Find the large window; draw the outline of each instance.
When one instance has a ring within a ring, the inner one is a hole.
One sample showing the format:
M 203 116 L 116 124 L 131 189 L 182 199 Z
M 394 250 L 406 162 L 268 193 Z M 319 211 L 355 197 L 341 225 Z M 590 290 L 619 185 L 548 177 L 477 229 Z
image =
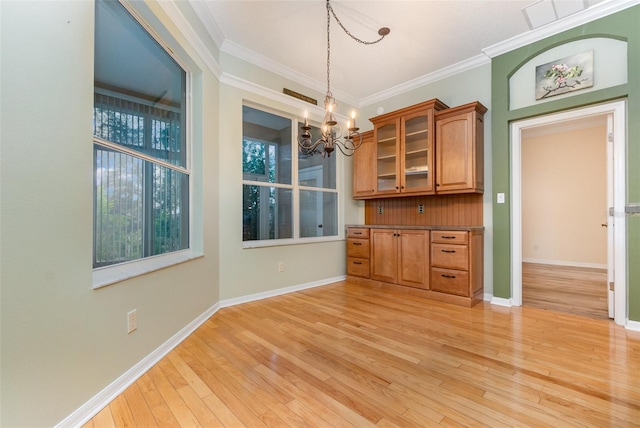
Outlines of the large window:
M 97 0 L 95 13 L 94 107 L 93 124 L 94 170 L 94 243 L 93 266 L 97 268 L 187 249 L 189 245 L 189 172 L 187 162 L 185 126 L 186 73 L 167 52 L 117 0 Z
M 320 153 L 309 156 L 302 156 L 297 149 L 296 131 L 293 119 L 252 107 L 243 106 L 243 139 L 242 143 L 243 179 L 243 241 L 296 240 L 302 238 L 329 237 L 338 235 L 338 194 L 336 184 L 336 157 L 323 158 Z M 319 135 L 319 129 L 312 129 L 314 135 Z

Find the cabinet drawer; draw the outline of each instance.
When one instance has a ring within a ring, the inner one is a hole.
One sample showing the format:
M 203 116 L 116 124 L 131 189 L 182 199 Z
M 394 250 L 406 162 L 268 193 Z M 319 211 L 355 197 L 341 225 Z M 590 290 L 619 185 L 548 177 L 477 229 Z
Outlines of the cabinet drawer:
M 468 231 L 440 231 L 432 230 L 431 233 L 431 242 L 438 243 L 461 244 L 468 244 Z
M 347 257 L 369 258 L 369 239 L 347 238 Z
M 368 278 L 370 277 L 369 264 L 369 259 L 358 258 L 352 257 L 347 257 L 347 274 L 350 275 Z
M 448 269 L 432 268 L 431 271 L 431 275 L 430 290 L 435 291 L 467 297 L 469 297 L 469 277 L 468 272 Z
M 350 238 L 354 238 L 369 239 L 369 228 L 348 228 L 347 231 L 347 237 Z
M 465 270 L 469 270 L 469 250 L 468 245 L 435 244 L 431 244 L 431 265 L 434 266 L 452 269 Z

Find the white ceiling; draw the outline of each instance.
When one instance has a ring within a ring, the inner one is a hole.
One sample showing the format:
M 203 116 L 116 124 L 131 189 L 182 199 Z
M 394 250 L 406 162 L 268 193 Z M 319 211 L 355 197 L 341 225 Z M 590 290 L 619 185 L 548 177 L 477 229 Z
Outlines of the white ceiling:
M 333 0 L 331 4 L 338 17 L 353 35 L 363 40 L 376 40 L 379 27 L 389 27 L 392 33 L 379 43 L 365 46 L 349 38 L 331 17 L 331 90 L 336 97 L 357 104 L 367 98 L 411 83 L 448 68 L 455 69 L 490 61 L 483 50 L 504 41 L 530 32 L 527 19 L 522 10 L 536 0 L 411 0 L 397 1 L 375 0 Z M 273 70 L 322 92 L 326 91 L 326 0 L 267 1 L 221 0 L 190 0 L 191 4 L 214 40 L 223 51 Z M 553 0 L 557 3 L 581 3 L 592 9 L 618 0 Z M 590 12 L 586 10 L 562 19 L 554 24 Z

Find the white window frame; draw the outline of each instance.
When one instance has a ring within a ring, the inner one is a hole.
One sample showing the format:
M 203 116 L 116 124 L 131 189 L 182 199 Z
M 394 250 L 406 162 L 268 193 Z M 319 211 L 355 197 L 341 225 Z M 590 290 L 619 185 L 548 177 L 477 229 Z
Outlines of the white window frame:
M 194 191 L 193 193 L 194 183 L 192 167 L 193 146 L 192 135 L 192 107 L 193 100 L 192 93 L 192 73 L 189 67 L 179 58 L 174 53 L 175 49 L 172 49 L 134 8 L 128 0 L 117 0 L 127 11 L 160 46 L 185 72 L 185 101 L 184 112 L 185 116 L 184 143 L 184 148 L 187 152 L 185 158 L 185 168 L 172 168 L 188 175 L 189 181 L 188 191 L 189 215 L 188 221 L 189 225 L 188 248 L 169 253 L 146 257 L 108 266 L 93 268 L 92 283 L 93 289 L 100 288 L 195 259 L 203 257 L 202 253 L 197 253 L 193 250 L 194 242 Z M 100 144 L 96 138 L 92 136 L 92 145 Z M 134 156 L 144 159 L 144 155 L 137 153 Z M 126 148 L 117 148 L 123 153 L 127 153 Z M 95 215 L 92 222 L 95 228 Z
M 243 249 L 257 248 L 326 242 L 339 241 L 344 240 L 344 224 L 343 205 L 344 193 L 342 189 L 342 180 L 344 165 L 342 157 L 334 151 L 336 166 L 336 189 L 331 189 L 305 186 L 299 185 L 298 154 L 297 133 L 302 123 L 297 116 L 260 104 L 244 101 L 242 105 L 258 110 L 280 116 L 291 120 L 292 128 L 292 157 L 291 161 L 292 185 L 286 184 L 242 180 L 242 185 L 256 185 L 266 187 L 292 189 L 292 202 L 293 206 L 292 217 L 293 227 L 292 238 L 242 241 Z M 300 237 L 300 192 L 304 190 L 332 193 L 336 194 L 337 235 L 312 237 Z M 312 125 L 319 128 L 321 124 L 310 121 Z M 244 209 L 241 214 L 244 215 Z

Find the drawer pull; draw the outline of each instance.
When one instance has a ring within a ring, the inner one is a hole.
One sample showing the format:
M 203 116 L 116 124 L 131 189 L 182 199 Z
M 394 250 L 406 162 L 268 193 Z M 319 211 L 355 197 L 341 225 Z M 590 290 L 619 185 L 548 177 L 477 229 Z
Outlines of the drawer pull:
M 444 236 L 441 236 L 442 239 L 456 239 L 456 236 L 442 235 Z
M 353 264 L 360 265 L 363 263 L 361 262 L 354 261 Z
M 455 279 L 456 277 L 455 275 L 451 275 L 441 274 L 442 277 L 451 279 Z
M 356 242 L 354 242 L 353 245 L 358 246 L 362 245 L 362 243 Z
M 353 232 L 354 235 L 362 235 L 362 232 Z
M 448 253 L 454 253 L 457 251 L 455 250 L 448 250 L 442 249 L 441 252 Z

